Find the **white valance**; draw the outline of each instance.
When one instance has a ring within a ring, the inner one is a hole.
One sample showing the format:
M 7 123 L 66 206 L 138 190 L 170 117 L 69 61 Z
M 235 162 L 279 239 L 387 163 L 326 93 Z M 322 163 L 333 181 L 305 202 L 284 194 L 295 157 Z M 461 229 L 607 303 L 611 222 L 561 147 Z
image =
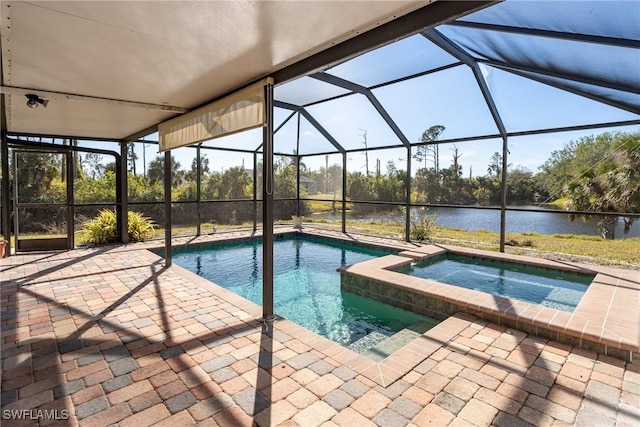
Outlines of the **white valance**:
M 191 145 L 207 140 L 258 127 L 266 126 L 264 91 L 265 84 L 272 83 L 272 79 L 265 79 L 200 108 L 162 123 L 158 127 L 160 152 Z

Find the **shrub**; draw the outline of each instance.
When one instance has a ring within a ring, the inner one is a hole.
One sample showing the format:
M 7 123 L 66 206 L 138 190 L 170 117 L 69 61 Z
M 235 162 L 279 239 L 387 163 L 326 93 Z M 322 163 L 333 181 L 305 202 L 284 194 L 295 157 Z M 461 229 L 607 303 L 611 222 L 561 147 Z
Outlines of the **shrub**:
M 117 224 L 115 212 L 111 210 L 105 209 L 100 211 L 97 216 L 85 222 L 83 230 L 81 232 L 81 240 L 82 240 L 88 243 L 101 244 L 109 243 L 115 241 Z
M 151 219 L 146 217 L 141 213 L 133 211 L 128 211 L 128 231 L 129 241 L 134 242 L 144 241 L 145 240 L 154 237 L 155 233 L 155 225 Z
M 117 221 L 115 211 L 106 209 L 100 211 L 97 216 L 85 222 L 83 230 L 81 232 L 81 240 L 88 243 L 99 244 L 114 243 L 117 235 Z M 155 233 L 155 225 L 149 218 L 145 217 L 139 212 L 128 211 L 128 234 L 130 242 L 138 242 L 153 237 Z
M 425 215 L 416 223 L 412 224 L 410 232 L 410 236 L 412 240 L 423 241 L 429 239 L 436 227 L 435 222 L 436 214 L 432 214 L 430 215 Z

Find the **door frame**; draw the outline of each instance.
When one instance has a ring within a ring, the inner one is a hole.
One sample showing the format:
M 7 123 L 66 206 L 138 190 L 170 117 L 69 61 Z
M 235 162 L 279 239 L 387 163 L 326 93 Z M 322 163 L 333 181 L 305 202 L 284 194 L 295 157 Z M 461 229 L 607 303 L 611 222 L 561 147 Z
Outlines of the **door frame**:
M 76 167 L 73 154 L 77 152 L 85 152 L 113 156 L 115 161 L 116 185 L 116 199 L 115 203 L 118 226 L 117 231 L 117 241 L 122 243 L 122 226 L 127 214 L 123 210 L 123 202 L 127 197 L 127 189 L 123 188 L 122 169 L 122 156 L 116 151 L 93 148 L 23 140 L 6 138 L 7 146 L 12 149 L 13 163 L 12 171 L 14 179 L 13 198 L 12 196 L 13 208 L 5 210 L 14 216 L 14 226 L 15 248 L 16 252 L 29 251 L 56 250 L 66 250 L 73 249 L 75 245 L 75 207 L 80 206 L 89 206 L 93 203 L 76 203 L 74 199 L 73 176 Z M 59 153 L 64 155 L 65 163 L 66 196 L 67 195 L 65 204 L 55 203 L 48 204 L 38 203 L 19 203 L 17 199 L 17 179 L 18 175 L 16 157 L 19 152 Z M 33 207 L 45 207 L 48 206 L 65 206 L 67 210 L 67 236 L 60 238 L 51 238 L 19 240 L 19 229 L 18 208 Z M 102 202 L 97 205 L 104 205 Z
M 45 150 L 41 148 L 31 148 L 21 147 L 12 149 L 13 169 L 14 234 L 15 248 L 16 252 L 56 250 L 67 250 L 74 248 L 74 231 L 73 192 L 73 159 L 69 150 Z M 63 202 L 55 203 L 29 202 L 20 202 L 18 164 L 17 160 L 22 153 L 58 154 L 63 156 L 65 180 L 66 186 L 66 196 Z M 42 208 L 65 208 L 64 214 L 66 221 L 66 237 L 46 237 L 20 240 L 20 217 L 19 213 L 20 209 L 28 209 L 31 208 L 35 209 Z

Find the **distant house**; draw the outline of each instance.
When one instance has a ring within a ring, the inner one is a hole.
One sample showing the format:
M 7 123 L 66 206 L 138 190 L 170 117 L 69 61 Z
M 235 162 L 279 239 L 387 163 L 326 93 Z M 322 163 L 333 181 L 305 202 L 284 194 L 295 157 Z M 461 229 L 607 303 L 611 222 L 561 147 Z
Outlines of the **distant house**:
M 317 182 L 301 175 L 300 176 L 299 178 L 301 190 L 304 189 L 306 190 L 307 194 L 312 195 L 317 194 Z

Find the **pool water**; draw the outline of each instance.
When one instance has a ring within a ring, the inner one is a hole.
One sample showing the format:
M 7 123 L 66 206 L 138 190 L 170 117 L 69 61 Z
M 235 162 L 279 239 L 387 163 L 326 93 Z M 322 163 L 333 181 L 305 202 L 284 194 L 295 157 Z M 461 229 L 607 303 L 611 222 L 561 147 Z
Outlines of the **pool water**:
M 495 261 L 486 259 L 449 254 L 445 254 L 429 259 L 408 267 L 402 267 L 399 271 L 410 275 L 492 294 L 497 296 L 511 298 L 537 304 L 564 311 L 573 311 L 586 291 L 595 276 L 541 268 L 520 264 Z
M 362 354 L 395 334 L 408 328 L 424 332 L 436 324 L 435 320 L 346 292 L 341 290 L 337 268 L 389 254 L 385 252 L 307 236 L 294 235 L 274 238 L 274 309 L 275 313 L 325 337 Z M 257 304 L 262 306 L 262 240 L 256 239 L 244 242 L 174 250 L 173 262 Z

